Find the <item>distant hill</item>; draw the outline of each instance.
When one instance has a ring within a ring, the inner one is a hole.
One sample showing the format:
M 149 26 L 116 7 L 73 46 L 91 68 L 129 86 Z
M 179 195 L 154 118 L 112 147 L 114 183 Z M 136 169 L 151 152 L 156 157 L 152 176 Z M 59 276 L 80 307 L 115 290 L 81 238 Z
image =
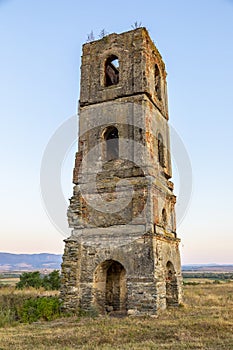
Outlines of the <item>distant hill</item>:
M 182 267 L 182 271 L 185 272 L 201 272 L 199 273 L 208 272 L 233 272 L 233 264 L 192 264 L 188 265 L 183 265 Z
M 62 260 L 62 255 L 56 254 L 45 253 L 35 254 L 16 254 L 6 253 L 0 252 L 0 272 L 7 271 L 22 271 L 45 270 L 49 270 L 60 269 Z
M 34 254 L 16 254 L 0 252 L 0 272 L 8 272 L 17 271 L 21 272 L 23 271 L 48 270 L 48 271 L 61 268 L 62 256 L 63 255 L 46 253 Z M 216 264 L 191 264 L 187 265 L 182 265 L 182 272 L 233 272 L 233 264 L 226 265 Z

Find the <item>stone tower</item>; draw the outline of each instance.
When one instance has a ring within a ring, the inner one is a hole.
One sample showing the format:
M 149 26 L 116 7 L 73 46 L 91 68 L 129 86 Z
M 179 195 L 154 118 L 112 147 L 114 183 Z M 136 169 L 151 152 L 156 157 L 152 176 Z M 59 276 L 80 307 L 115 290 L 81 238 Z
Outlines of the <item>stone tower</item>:
M 68 212 L 69 225 L 73 229 L 70 237 L 65 240 L 65 251 L 63 256 L 61 297 L 67 310 L 74 311 L 80 308 L 86 310 L 96 308 L 100 313 L 113 312 L 136 314 L 154 314 L 170 305 L 177 305 L 181 302 L 182 290 L 182 281 L 179 248 L 179 240 L 176 235 L 175 208 L 176 198 L 173 193 L 173 183 L 169 180 L 171 176 L 171 164 L 169 136 L 167 95 L 165 66 L 158 51 L 144 27 L 120 34 L 111 34 L 99 40 L 84 44 L 81 69 L 81 88 L 79 106 L 79 138 L 74 170 L 73 181 L 75 185 Z

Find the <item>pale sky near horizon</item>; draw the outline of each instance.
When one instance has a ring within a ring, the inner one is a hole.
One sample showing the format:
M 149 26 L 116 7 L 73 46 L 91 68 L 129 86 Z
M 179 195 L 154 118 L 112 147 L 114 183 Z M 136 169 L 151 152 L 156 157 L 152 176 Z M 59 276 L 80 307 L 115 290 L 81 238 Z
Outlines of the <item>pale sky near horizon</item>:
M 63 253 L 63 237 L 49 219 L 42 203 L 40 189 L 40 174 L 41 162 L 45 148 L 58 127 L 76 113 L 79 90 L 81 46 L 87 40 L 87 34 L 93 30 L 96 39 L 103 28 L 110 33 L 120 33 L 131 29 L 131 25 L 136 21 L 147 27 L 166 64 L 168 88 L 170 122 L 182 139 L 192 164 L 193 186 L 191 202 L 185 217 L 177 229 L 181 242 L 182 263 L 233 263 L 233 231 L 232 208 L 233 188 L 231 184 L 233 168 L 232 156 L 233 148 L 233 113 L 233 0 L 163 0 L 127 1 L 119 0 L 113 3 L 105 0 L 82 2 L 71 0 L 33 0 L 0 0 L 0 93 L 1 97 L 0 110 L 1 122 L 0 135 L 1 145 L 0 149 L 1 169 L 0 178 L 1 208 L 0 231 L 0 251 L 16 253 L 37 253 L 42 252 Z M 63 191 L 67 202 L 72 192 L 72 170 L 74 162 L 75 145 L 68 151 L 61 170 Z M 174 176 L 176 194 L 179 187 Z

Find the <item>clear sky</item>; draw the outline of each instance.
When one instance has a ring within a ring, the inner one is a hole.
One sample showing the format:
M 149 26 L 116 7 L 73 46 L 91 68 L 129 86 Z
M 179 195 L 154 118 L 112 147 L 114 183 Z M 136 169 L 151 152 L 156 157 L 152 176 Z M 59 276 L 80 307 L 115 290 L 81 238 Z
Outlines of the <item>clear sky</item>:
M 128 31 L 135 21 L 142 22 L 143 26 L 147 27 L 165 62 L 168 74 L 168 89 L 170 122 L 182 139 L 192 164 L 193 184 L 192 198 L 184 220 L 178 226 L 178 234 L 182 241 L 181 247 L 182 263 L 233 263 L 233 217 L 232 203 L 233 193 L 232 178 L 233 166 L 232 162 L 233 142 L 233 87 L 233 0 L 165 0 L 123 1 L 111 2 L 104 0 L 95 1 L 55 0 L 0 0 L 0 114 L 1 118 L 0 139 L 1 144 L 0 151 L 1 166 L 0 179 L 0 251 L 23 253 L 49 252 L 62 253 L 64 236 L 56 229 L 47 216 L 41 199 L 40 184 L 40 171 L 43 154 L 50 139 L 59 126 L 76 113 L 79 89 L 81 47 L 92 29 L 97 39 L 103 27 L 108 33 Z M 67 203 L 72 191 L 72 173 L 75 145 L 68 152 L 61 169 L 62 177 L 62 187 Z M 175 194 L 179 192 L 178 176 L 175 176 Z

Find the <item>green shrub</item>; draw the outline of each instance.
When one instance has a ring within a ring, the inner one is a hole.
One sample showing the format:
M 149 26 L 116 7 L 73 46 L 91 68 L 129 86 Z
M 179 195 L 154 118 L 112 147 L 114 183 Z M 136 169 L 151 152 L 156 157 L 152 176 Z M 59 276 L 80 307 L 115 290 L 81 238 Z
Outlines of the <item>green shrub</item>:
M 47 290 L 59 290 L 61 285 L 61 281 L 60 277 L 59 270 L 54 270 L 48 275 L 44 276 L 42 282 L 42 286 Z
M 61 312 L 61 303 L 58 298 L 59 297 L 41 297 L 34 299 L 32 298 L 25 301 L 21 310 L 20 311 L 20 320 L 25 323 L 31 323 L 37 321 L 41 319 L 48 321 L 52 320 L 60 316 Z
M 9 290 L 9 294 L 4 294 L 0 295 L 0 327 L 14 325 L 19 322 L 26 323 L 31 323 L 37 321 L 41 319 L 44 320 L 49 321 L 58 317 L 61 316 L 61 303 L 57 296 L 43 297 L 22 292 L 18 292 L 16 295 L 12 290 Z
M 43 276 L 41 275 L 39 271 L 31 272 L 24 272 L 20 277 L 20 281 L 16 284 L 16 288 L 18 289 L 22 289 L 30 287 L 38 288 L 42 287 L 46 289 L 47 290 L 58 290 L 60 287 L 60 277 L 59 270 L 55 270 L 50 273 L 50 274 Z
M 42 286 L 42 279 L 40 274 L 39 271 L 35 271 L 33 272 L 24 272 L 20 277 L 20 281 L 16 284 L 16 288 L 21 289 L 30 287 L 39 288 Z

